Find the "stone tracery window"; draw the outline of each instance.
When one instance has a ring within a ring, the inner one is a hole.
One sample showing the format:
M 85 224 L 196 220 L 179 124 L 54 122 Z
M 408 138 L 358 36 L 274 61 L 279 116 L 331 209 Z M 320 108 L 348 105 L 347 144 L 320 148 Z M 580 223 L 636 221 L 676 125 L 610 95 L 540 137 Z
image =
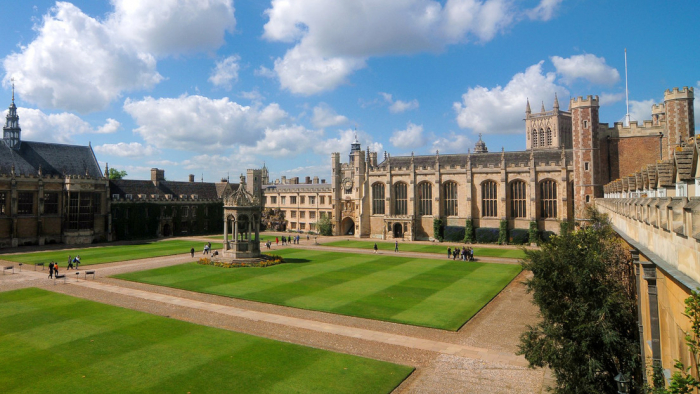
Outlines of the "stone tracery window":
M 539 132 L 539 140 L 540 146 L 545 146 L 545 134 L 544 129 L 540 129 Z
M 555 181 L 551 180 L 546 180 L 540 183 L 540 193 L 541 209 L 540 216 L 544 219 L 557 217 L 557 185 Z
M 423 182 L 418 185 L 418 201 L 419 203 L 418 208 L 419 215 L 432 215 L 432 185 L 428 182 Z
M 535 129 L 533 129 L 532 134 L 532 148 L 537 147 L 538 143 L 538 139 L 537 130 Z
M 525 218 L 527 210 L 526 207 L 527 206 L 526 199 L 526 182 L 519 180 L 517 180 L 510 183 L 510 197 L 511 213 L 511 217 L 516 218 Z
M 482 183 L 482 217 L 496 217 L 498 213 L 497 210 L 498 202 L 498 198 L 497 192 L 498 186 L 496 182 L 488 180 Z
M 458 216 L 458 196 L 457 183 L 453 182 L 447 182 L 443 185 L 444 189 L 445 213 L 446 216 Z
M 552 132 L 550 128 L 547 128 L 547 146 L 552 146 L 553 141 L 552 138 Z
M 407 199 L 407 185 L 404 183 L 398 183 L 394 185 L 395 206 L 394 215 L 407 215 L 408 213 L 407 206 L 408 208 Z
M 379 182 L 372 185 L 372 214 L 385 214 L 385 185 Z

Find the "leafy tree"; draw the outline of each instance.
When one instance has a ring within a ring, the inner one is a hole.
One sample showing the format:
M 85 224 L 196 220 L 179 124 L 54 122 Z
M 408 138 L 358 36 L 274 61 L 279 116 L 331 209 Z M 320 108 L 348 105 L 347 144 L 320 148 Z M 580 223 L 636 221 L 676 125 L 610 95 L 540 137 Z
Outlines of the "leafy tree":
M 325 215 L 320 217 L 316 224 L 320 235 L 325 236 L 331 236 L 332 234 L 332 224 L 329 215 Z
M 526 251 L 523 269 L 532 271 L 533 276 L 526 281 L 527 288 L 533 295 L 533 301 L 539 308 L 542 321 L 522 334 L 518 353 L 525 356 L 531 367 L 550 367 L 556 380 L 554 393 L 607 393 L 616 392 L 615 376 L 621 372 L 638 377 L 639 365 L 635 294 L 632 263 L 628 253 L 614 233 L 606 217 L 594 213 L 594 219 L 588 226 L 553 237 L 538 250 Z
M 535 243 L 539 244 L 539 232 L 537 224 L 537 222 L 533 221 L 531 221 L 529 225 L 529 240 L 530 244 Z
M 472 219 L 467 219 L 465 225 L 465 232 L 464 243 L 473 243 L 474 241 L 475 233 Z
M 499 226 L 498 244 L 503 245 L 508 243 L 508 224 L 507 220 L 501 220 Z
M 433 228 L 434 238 L 441 242 L 443 241 L 443 231 L 444 229 L 442 220 L 438 218 L 434 218 L 433 224 Z
M 120 171 L 114 168 L 110 168 L 109 171 L 109 179 L 112 180 L 118 180 L 122 179 L 128 175 L 126 171 L 122 170 L 123 171 Z

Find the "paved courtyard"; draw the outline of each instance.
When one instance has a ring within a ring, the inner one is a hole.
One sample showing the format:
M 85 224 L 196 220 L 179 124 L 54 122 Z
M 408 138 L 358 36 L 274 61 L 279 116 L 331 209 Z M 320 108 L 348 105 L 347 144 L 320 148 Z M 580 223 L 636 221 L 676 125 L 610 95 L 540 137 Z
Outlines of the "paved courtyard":
M 179 264 L 193 260 L 188 254 L 96 265 L 96 279 L 84 280 L 83 269 L 77 279 L 73 271 L 62 271 L 68 277 L 67 284 L 47 279 L 47 272 L 24 266 L 20 274 L 15 263 L 15 274 L 0 275 L 0 291 L 33 286 L 91 300 L 206 325 L 314 347 L 414 366 L 417 370 L 393 392 L 398 393 L 542 393 L 547 381 L 544 370 L 528 368 L 524 357 L 515 355 L 519 336 L 526 326 L 537 322 L 536 311 L 521 281 L 529 274 L 524 271 L 493 300 L 457 332 L 418 327 L 266 304 L 112 279 L 110 275 Z M 436 254 L 404 253 L 408 256 L 439 258 Z M 329 250 L 334 248 L 304 244 L 295 247 Z M 513 260 L 484 258 L 480 261 L 518 263 Z M 371 251 L 353 250 L 354 253 L 371 253 Z M 13 265 L 0 260 L 0 266 Z M 349 249 L 339 248 L 347 254 Z

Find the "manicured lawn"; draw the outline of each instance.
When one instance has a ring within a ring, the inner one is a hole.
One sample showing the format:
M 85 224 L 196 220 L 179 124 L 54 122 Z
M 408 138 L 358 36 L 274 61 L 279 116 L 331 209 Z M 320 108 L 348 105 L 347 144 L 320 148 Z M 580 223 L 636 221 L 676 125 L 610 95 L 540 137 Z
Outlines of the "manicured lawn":
M 473 247 L 475 256 L 478 260 L 478 256 L 521 259 L 525 257 L 525 253 L 520 249 L 493 248 Z M 454 244 L 441 244 L 437 245 L 405 243 L 399 242 L 399 251 L 414 252 L 433 253 L 446 255 L 448 247 L 454 248 Z M 370 241 L 343 240 L 332 242 L 322 244 L 328 246 L 366 249 L 373 249 L 374 242 Z M 394 251 L 394 243 L 381 242 L 377 242 L 378 249 L 383 250 Z
M 291 344 L 199 325 L 98 303 L 34 288 L 0 293 L 0 350 L 0 387 L 3 393 L 118 393 L 134 392 L 167 393 L 389 393 L 413 371 L 410 367 Z
M 154 257 L 165 256 L 190 252 L 190 248 L 194 247 L 196 252 L 194 256 L 201 255 L 205 243 L 197 241 L 173 240 L 127 245 L 93 247 L 80 249 L 40 252 L 12 255 L 0 255 L 0 259 L 30 264 L 43 262 L 47 264 L 51 261 L 59 262 L 59 267 L 67 267 L 68 254 L 73 257 L 80 255 L 81 259 L 81 266 Z M 222 249 L 222 244 L 212 242 L 212 249 Z
M 289 263 L 265 268 L 222 268 L 191 263 L 163 268 L 117 275 L 121 279 L 300 308 L 449 330 L 457 330 L 505 287 L 521 270 L 520 265 L 482 263 L 410 258 L 391 255 L 357 254 L 289 249 L 274 252 L 284 257 Z

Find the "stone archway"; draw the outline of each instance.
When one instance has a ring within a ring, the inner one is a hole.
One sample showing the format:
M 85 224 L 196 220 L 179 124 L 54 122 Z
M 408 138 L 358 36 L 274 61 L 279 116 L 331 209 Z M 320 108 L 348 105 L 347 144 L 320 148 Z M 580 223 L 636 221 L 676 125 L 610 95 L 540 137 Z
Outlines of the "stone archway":
M 168 237 L 171 236 L 171 229 L 170 225 L 166 223 L 165 225 L 164 223 L 162 230 L 162 234 L 164 237 Z
M 354 235 L 355 231 L 355 224 L 354 222 L 351 218 L 347 217 L 341 222 L 341 234 L 344 235 Z
M 403 238 L 403 225 L 400 223 L 395 223 L 393 227 L 393 237 L 396 238 Z

